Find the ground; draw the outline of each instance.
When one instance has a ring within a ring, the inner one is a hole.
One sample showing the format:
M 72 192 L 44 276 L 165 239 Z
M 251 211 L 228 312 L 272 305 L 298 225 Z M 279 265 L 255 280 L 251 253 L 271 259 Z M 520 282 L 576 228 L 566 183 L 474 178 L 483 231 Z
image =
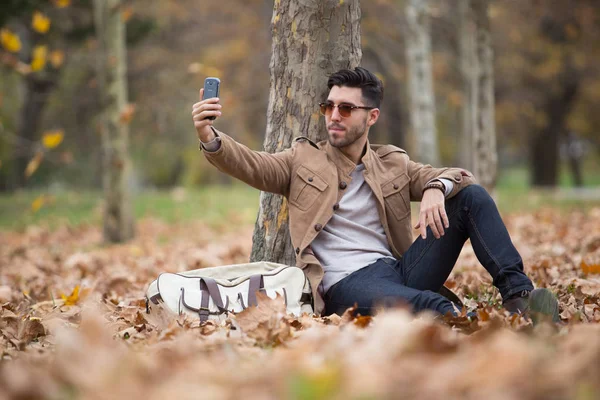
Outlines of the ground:
M 144 294 L 148 284 L 162 271 L 178 271 L 247 261 L 251 246 L 252 218 L 228 215 L 235 223 L 222 225 L 186 219 L 174 222 L 145 217 L 138 221 L 136 239 L 124 245 L 103 245 L 99 224 L 33 224 L 0 232 L 0 399 L 28 399 L 211 398 L 305 399 L 456 398 L 562 398 L 591 399 L 600 397 L 600 236 L 600 207 L 589 206 L 581 208 L 543 208 L 533 211 L 509 212 L 504 217 L 514 242 L 524 258 L 526 271 L 536 285 L 550 288 L 559 298 L 562 324 L 533 326 L 529 321 L 503 312 L 498 293 L 467 244 L 447 284 L 480 316 L 477 322 L 462 318 L 440 320 L 428 314 L 414 316 L 404 309 L 384 310 L 373 318 L 345 316 L 324 318 L 286 316 L 281 302 L 263 300 L 259 306 L 214 324 L 174 318 L 162 313 L 145 314 Z

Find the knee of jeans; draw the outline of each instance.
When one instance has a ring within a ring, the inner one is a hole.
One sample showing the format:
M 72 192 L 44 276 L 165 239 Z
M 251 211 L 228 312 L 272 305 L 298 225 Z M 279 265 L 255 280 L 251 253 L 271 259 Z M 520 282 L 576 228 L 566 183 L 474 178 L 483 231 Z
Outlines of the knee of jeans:
M 470 200 L 474 204 L 491 201 L 493 200 L 485 188 L 480 185 L 476 184 L 472 184 L 462 189 L 456 196 L 459 197 L 464 201 Z

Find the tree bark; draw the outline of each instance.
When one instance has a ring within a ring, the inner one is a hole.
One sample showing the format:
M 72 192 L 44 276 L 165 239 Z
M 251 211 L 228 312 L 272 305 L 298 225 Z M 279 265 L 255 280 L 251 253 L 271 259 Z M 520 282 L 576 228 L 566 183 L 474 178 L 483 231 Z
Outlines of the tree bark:
M 438 166 L 440 161 L 435 120 L 436 116 L 435 100 L 433 85 L 430 24 L 429 13 L 429 0 L 408 0 L 406 7 L 405 41 L 406 57 L 408 68 L 408 77 L 411 133 L 414 140 L 417 156 L 420 162 Z
M 103 219 L 103 228 L 104 240 L 108 242 L 124 242 L 134 236 L 134 224 L 129 189 L 127 184 L 130 172 L 130 162 L 128 154 L 128 126 L 126 121 L 122 121 L 121 116 L 127 104 L 125 25 L 121 15 L 120 0 L 94 0 L 95 22 L 98 40 L 98 79 L 100 91 L 101 117 L 100 127 L 103 147 L 103 182 L 105 201 Z
M 491 40 L 490 22 L 488 12 L 489 0 L 462 0 L 460 4 L 461 22 L 461 62 L 465 92 L 465 102 L 463 106 L 463 138 L 462 142 L 463 158 L 463 165 L 474 173 L 480 184 L 490 191 L 495 187 L 497 175 L 497 153 L 495 123 L 495 113 L 493 63 L 493 52 Z
M 562 66 L 561 71 L 552 84 L 544 86 L 547 96 L 543 109 L 547 118 L 545 125 L 531 138 L 530 147 L 531 173 L 531 185 L 541 187 L 553 187 L 558 184 L 559 170 L 559 149 L 560 137 L 567 132 L 567 120 L 570 112 L 576 101 L 582 77 L 581 73 L 576 67 L 570 47 L 574 45 L 576 39 L 570 39 L 566 32 L 568 24 L 575 24 L 574 17 L 570 14 L 573 10 L 565 9 L 566 17 L 558 18 L 548 17 L 543 19 L 540 28 L 543 35 L 553 44 L 562 46 Z
M 57 83 L 58 75 L 49 73 L 42 76 L 35 74 L 28 75 L 25 79 L 25 86 L 24 103 L 20 115 L 18 137 L 21 142 L 16 148 L 18 152 L 15 161 L 13 185 L 12 189 L 21 188 L 25 187 L 27 179 L 25 175 L 25 170 L 35 151 L 34 145 L 38 140 L 37 136 L 42 118 L 42 114 L 48 102 L 48 98 L 55 88 Z M 28 151 L 21 151 L 29 147 Z
M 533 186 L 544 187 L 553 187 L 557 185 L 559 172 L 559 147 L 560 137 L 566 130 L 566 126 L 567 118 L 574 104 L 579 87 L 579 74 L 572 66 L 569 56 L 566 56 L 565 67 L 564 72 L 559 80 L 562 84 L 559 91 L 550 95 L 546 102 L 545 109 L 545 113 L 548 117 L 548 121 L 545 126 L 534 137 L 531 146 L 531 165 L 532 177 L 531 182 Z
M 372 143 L 374 138 L 380 142 L 394 145 L 406 149 L 405 125 L 406 113 L 403 107 L 401 95 L 402 93 L 402 88 L 399 82 L 393 78 L 385 81 L 385 101 L 382 105 L 382 110 L 386 110 L 380 116 L 377 124 L 373 125 L 369 132 L 369 137 Z M 372 42 L 367 46 L 363 46 L 362 66 L 369 69 L 369 65 L 366 64 L 370 59 L 372 68 L 371 71 L 380 71 L 383 76 L 392 77 L 391 67 L 395 61 L 391 56 L 385 52 L 388 50 L 375 46 Z
M 355 68 L 361 60 L 360 35 L 360 9 L 358 0 L 306 0 L 301 2 L 292 0 L 275 0 L 272 20 L 273 40 L 270 67 L 270 91 L 264 147 L 267 152 L 281 151 L 291 146 L 294 136 L 306 136 L 315 141 L 326 138 L 325 124 L 319 114 L 317 103 L 326 99 L 328 91 L 326 84 L 328 75 L 342 68 Z M 260 205 L 253 237 L 252 261 L 265 260 L 295 265 L 295 256 L 289 234 L 287 202 L 282 196 L 261 192 Z
M 470 5 L 471 0 L 458 0 L 459 52 L 460 67 L 462 79 L 463 90 L 462 113 L 461 117 L 460 146 L 460 160 L 459 165 L 472 171 L 473 166 L 471 150 L 472 148 L 473 130 L 476 125 L 474 122 L 477 94 L 477 87 L 476 82 L 472 77 L 476 74 L 475 39 L 475 27 L 473 20 L 472 11 Z

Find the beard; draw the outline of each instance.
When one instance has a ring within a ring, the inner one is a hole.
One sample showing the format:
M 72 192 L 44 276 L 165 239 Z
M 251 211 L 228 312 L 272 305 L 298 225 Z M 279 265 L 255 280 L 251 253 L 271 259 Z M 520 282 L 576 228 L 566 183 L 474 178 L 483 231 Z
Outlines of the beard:
M 366 130 L 367 122 L 366 117 L 362 123 L 351 126 L 346 129 L 344 137 L 336 138 L 331 134 L 329 134 L 328 139 L 331 146 L 338 148 L 343 148 L 351 145 L 364 135 Z M 335 123 L 331 123 L 328 128 L 334 127 L 343 128 L 342 126 Z

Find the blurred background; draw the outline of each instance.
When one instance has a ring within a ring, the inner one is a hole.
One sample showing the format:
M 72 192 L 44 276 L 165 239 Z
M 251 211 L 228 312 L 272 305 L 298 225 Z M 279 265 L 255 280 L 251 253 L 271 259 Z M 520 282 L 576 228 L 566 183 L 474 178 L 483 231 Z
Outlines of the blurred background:
M 258 203 L 258 192 L 236 185 L 219 188 L 213 185 L 233 185 L 230 179 L 207 164 L 199 151 L 190 111 L 206 76 L 219 76 L 224 113 L 215 126 L 256 150 L 263 148 L 269 87 L 273 0 L 230 0 L 225 3 L 205 0 L 129 0 L 120 9 L 127 26 L 127 80 L 130 105 L 120 118 L 129 125 L 129 147 L 133 171 L 129 184 L 135 195 L 137 216 L 168 209 L 166 218 L 186 219 L 202 213 L 198 206 L 232 209 L 251 202 L 243 218 L 254 220 Z M 0 51 L 0 210 L 0 225 L 14 226 L 16 220 L 29 223 L 45 213 L 63 213 L 70 218 L 86 219 L 88 214 L 77 215 L 77 207 L 96 209 L 102 188 L 102 147 L 98 121 L 100 108 L 96 74 L 97 50 L 91 0 L 3 1 L 0 7 L 1 46 Z M 530 205 L 537 206 L 551 197 L 557 201 L 600 202 L 600 63 L 600 3 L 594 0 L 538 0 L 524 1 L 492 0 L 489 8 L 494 56 L 495 105 L 498 164 L 497 190 L 503 207 L 509 208 L 522 194 L 531 194 Z M 381 119 L 372 130 L 371 141 L 392 143 L 404 148 L 418 161 L 409 127 L 407 73 L 403 32 L 405 0 L 361 1 L 362 65 L 384 80 L 385 94 Z M 460 166 L 459 137 L 463 102 L 457 0 L 431 0 L 430 4 L 432 59 L 440 165 Z M 240 203 L 226 203 L 232 194 Z

